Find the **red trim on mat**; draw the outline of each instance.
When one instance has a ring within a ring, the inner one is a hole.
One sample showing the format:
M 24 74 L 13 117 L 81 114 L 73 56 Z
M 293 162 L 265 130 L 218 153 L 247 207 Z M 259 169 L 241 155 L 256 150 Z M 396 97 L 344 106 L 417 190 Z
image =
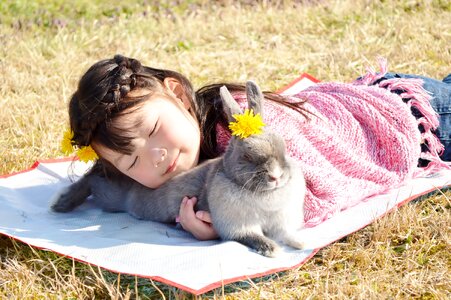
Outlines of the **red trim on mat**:
M 116 270 L 97 265 L 81 259 L 73 257 L 69 255 L 52 250 L 45 247 L 36 246 L 14 236 L 4 233 L 0 233 L 2 235 L 8 236 L 10 238 L 35 248 L 39 250 L 51 251 L 59 255 L 73 260 L 79 262 L 89 265 L 101 268 L 114 273 L 119 274 L 134 276 L 151 279 L 180 289 L 193 294 L 198 295 L 202 294 L 224 285 L 236 282 L 254 278 L 261 277 L 271 274 L 284 271 L 295 268 L 303 264 L 317 253 L 320 249 L 320 248 L 312 250 L 312 253 L 299 263 L 293 266 L 289 267 L 285 267 L 272 269 L 267 271 L 250 275 L 245 275 L 224 280 L 219 281 L 208 285 L 198 290 L 192 289 L 188 287 L 183 285 L 164 278 L 159 276 L 144 276 L 140 274 L 130 273 L 122 273 Z
M 195 290 L 188 287 L 159 276 L 143 276 L 139 274 L 128 274 L 134 276 L 138 276 L 142 278 L 149 278 L 180 289 L 196 295 L 202 294 L 220 286 L 231 283 L 252 278 L 261 277 L 270 274 L 287 270 L 301 265 L 313 256 L 320 249 L 314 249 L 312 253 L 297 265 L 290 267 L 278 268 L 259 273 L 223 280 L 215 283 L 210 284 L 198 290 Z M 36 161 L 30 168 L 20 171 L 4 175 L 0 175 L 0 178 L 5 178 L 31 171 L 37 168 L 42 163 L 55 163 L 76 160 L 78 159 L 75 157 L 67 157 L 63 158 L 60 158 Z M 304 78 L 307 78 L 316 83 L 320 81 L 305 72 L 303 74 L 281 89 L 276 92 L 280 93 L 293 86 Z M 97 265 L 88 262 L 53 250 L 50 250 L 53 252 L 76 261 L 101 268 L 115 273 L 120 274 L 118 271 L 110 269 Z M 46 248 L 32 245 L 18 238 L 5 234 L 4 235 L 16 240 L 42 250 L 47 250 Z
M 76 157 L 65 157 L 63 158 L 59 158 L 47 159 L 35 161 L 31 167 L 30 168 L 15 172 L 7 174 L 0 175 L 0 179 L 3 178 L 7 178 L 16 175 L 24 173 L 31 171 L 35 169 L 42 163 L 56 163 L 68 161 L 75 161 L 79 159 Z
M 222 286 L 223 285 L 235 282 L 253 278 L 262 277 L 274 273 L 288 270 L 296 268 L 303 264 L 311 258 L 321 249 L 337 241 L 362 229 L 371 224 L 375 221 L 385 216 L 389 213 L 402 206 L 409 202 L 436 190 L 441 189 L 451 185 L 446 185 L 444 186 L 436 187 L 420 193 L 413 195 L 409 197 L 381 215 L 375 219 L 359 228 L 353 231 L 343 235 L 331 242 L 321 248 L 317 248 L 313 250 L 311 254 L 299 263 L 295 265 L 290 267 L 286 267 L 278 268 L 259 273 L 254 274 L 249 276 L 242 276 L 233 278 L 210 284 L 196 291 L 185 290 L 197 295 L 205 293 L 211 290 Z
M 231 283 L 254 278 L 261 277 L 271 274 L 296 268 L 302 265 L 316 254 L 321 248 L 312 249 L 312 253 L 300 262 L 292 266 L 272 269 L 267 271 L 250 275 L 245 275 L 227 279 L 212 283 L 198 290 L 195 290 L 185 286 L 159 276 L 144 276 L 139 274 L 127 273 L 128 275 L 137 276 L 143 278 L 148 278 L 180 289 L 196 295 L 202 294 L 219 287 Z M 40 163 L 55 163 L 76 160 L 78 159 L 75 157 L 67 157 L 63 158 L 60 158 L 36 161 L 30 168 L 22 171 L 15 172 L 10 174 L 0 175 L 0 178 L 4 178 L 31 171 L 37 168 Z M 376 219 L 380 219 L 392 211 L 411 201 L 438 189 L 445 187 L 446 186 L 440 186 L 409 197 L 381 215 Z M 276 92 L 281 93 L 291 87 L 304 78 L 307 78 L 316 83 L 321 81 L 306 73 L 305 73 L 281 89 Z M 51 250 L 53 252 L 76 261 L 101 268 L 118 274 L 124 274 L 112 269 L 107 268 L 90 263 L 81 259 L 75 258 L 68 255 Z M 376 220 L 372 220 L 372 221 L 361 227 L 340 237 L 324 246 L 325 247 L 344 237 L 354 233 L 369 225 Z M 32 245 L 16 237 L 14 237 L 4 233 L 0 233 L 1 234 L 13 239 L 29 245 L 38 249 L 45 250 L 49 250 L 46 248 Z
M 436 190 L 441 189 L 449 185 L 436 187 L 420 193 L 411 196 L 399 203 L 389 210 L 388 210 L 383 214 L 375 219 L 355 230 L 347 233 L 332 241 L 323 247 L 314 249 L 312 251 L 306 258 L 293 266 L 277 268 L 250 275 L 245 275 L 227 279 L 212 283 L 200 289 L 196 290 L 164 278 L 159 276 L 144 276 L 140 274 L 126 273 L 122 273 L 116 270 L 107 268 L 76 258 L 70 256 L 44 247 L 35 246 L 18 238 L 4 233 L 0 233 L 1 234 L 41 250 L 49 250 L 60 255 L 88 265 L 94 266 L 119 274 L 125 274 L 133 276 L 137 276 L 143 278 L 147 278 L 172 286 L 196 295 L 199 295 L 224 285 L 236 282 L 265 276 L 271 274 L 296 268 L 302 265 L 316 254 L 321 249 L 348 235 L 352 234 L 373 223 L 374 221 L 383 217 L 392 211 L 411 201 Z M 74 158 L 62 158 L 58 159 L 54 159 L 38 161 L 29 169 L 18 173 L 23 173 L 34 169 L 41 163 L 54 163 L 68 161 L 72 160 Z M 11 176 L 15 174 L 10 174 L 5 177 Z
M 280 93 L 279 94 L 290 88 L 296 84 L 303 79 L 306 78 L 310 80 L 315 83 L 319 83 L 320 81 L 312 76 L 312 75 L 305 73 L 303 73 L 297 78 L 291 82 L 287 85 L 276 91 L 276 93 Z

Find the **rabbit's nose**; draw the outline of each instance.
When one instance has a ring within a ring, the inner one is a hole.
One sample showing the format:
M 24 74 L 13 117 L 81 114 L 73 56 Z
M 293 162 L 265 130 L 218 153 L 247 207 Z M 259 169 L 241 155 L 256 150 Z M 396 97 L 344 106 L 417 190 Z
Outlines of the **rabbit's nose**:
M 268 177 L 268 181 L 271 182 L 275 183 L 276 186 L 280 186 L 279 185 L 281 181 L 281 178 L 283 174 L 283 173 L 275 175 L 269 174 Z
M 283 175 L 283 169 L 278 165 L 277 165 L 272 168 L 272 169 L 268 174 L 268 181 L 271 182 L 275 183 L 276 186 L 278 186 Z
M 270 181 L 278 181 L 278 180 L 280 177 L 281 176 L 268 175 L 269 182 Z
M 283 170 L 279 165 L 274 165 L 268 174 L 268 177 L 270 181 L 275 181 L 281 178 L 283 174 Z
M 280 183 L 280 176 L 268 175 L 268 182 L 274 184 L 276 188 L 277 187 L 278 187 Z

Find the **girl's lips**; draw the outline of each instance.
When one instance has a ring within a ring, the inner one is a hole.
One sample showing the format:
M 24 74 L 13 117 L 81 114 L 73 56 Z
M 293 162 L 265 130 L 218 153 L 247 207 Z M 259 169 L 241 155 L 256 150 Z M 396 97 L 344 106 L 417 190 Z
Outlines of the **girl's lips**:
M 176 158 L 168 168 L 164 174 L 164 175 L 168 174 L 172 172 L 176 169 L 178 160 L 180 155 L 180 153 L 179 153 Z

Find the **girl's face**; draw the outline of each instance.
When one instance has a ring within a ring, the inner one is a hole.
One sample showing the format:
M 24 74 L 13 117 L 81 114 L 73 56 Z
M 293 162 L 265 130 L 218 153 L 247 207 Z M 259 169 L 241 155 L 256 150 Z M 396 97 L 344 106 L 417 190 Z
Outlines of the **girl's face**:
M 121 124 L 126 128 L 130 128 L 130 124 L 135 124 L 137 119 L 143 121 L 134 127 L 132 134 L 137 137 L 132 142 L 136 150 L 130 155 L 121 154 L 98 144 L 95 149 L 102 157 L 114 165 L 118 170 L 140 183 L 150 188 L 156 188 L 177 174 L 192 168 L 198 164 L 200 145 L 200 132 L 197 122 L 188 112 L 189 107 L 182 100 L 164 95 L 158 94 L 153 96 L 136 111 L 122 116 L 116 120 L 114 126 L 121 128 Z

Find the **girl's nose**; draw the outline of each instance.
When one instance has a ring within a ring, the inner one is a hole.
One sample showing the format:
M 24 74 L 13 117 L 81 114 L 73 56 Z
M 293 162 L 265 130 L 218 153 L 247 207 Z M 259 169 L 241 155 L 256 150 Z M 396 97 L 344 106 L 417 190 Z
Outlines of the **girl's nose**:
M 151 152 L 152 161 L 155 167 L 158 167 L 160 163 L 164 161 L 167 155 L 167 149 L 163 148 L 153 148 L 152 147 Z

